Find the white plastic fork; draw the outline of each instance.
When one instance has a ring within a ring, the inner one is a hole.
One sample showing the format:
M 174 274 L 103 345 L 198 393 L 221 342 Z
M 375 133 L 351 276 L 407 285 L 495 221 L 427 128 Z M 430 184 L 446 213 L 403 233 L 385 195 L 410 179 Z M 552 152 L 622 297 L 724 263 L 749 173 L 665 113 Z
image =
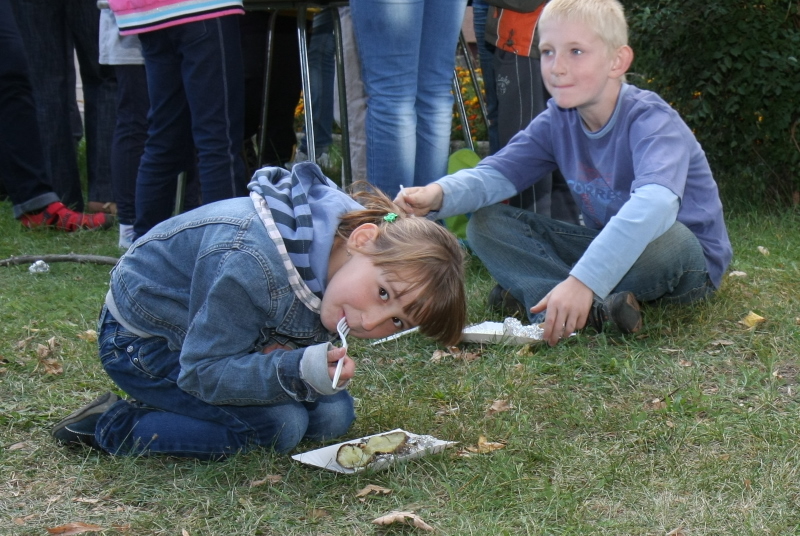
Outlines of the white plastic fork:
M 346 336 L 350 331 L 350 327 L 348 325 L 345 317 L 342 317 L 337 324 L 337 330 L 342 342 L 342 348 L 348 349 L 348 346 Z M 343 366 L 344 359 L 342 357 L 338 362 L 335 371 L 332 384 L 332 388 L 337 389 L 340 377 Z

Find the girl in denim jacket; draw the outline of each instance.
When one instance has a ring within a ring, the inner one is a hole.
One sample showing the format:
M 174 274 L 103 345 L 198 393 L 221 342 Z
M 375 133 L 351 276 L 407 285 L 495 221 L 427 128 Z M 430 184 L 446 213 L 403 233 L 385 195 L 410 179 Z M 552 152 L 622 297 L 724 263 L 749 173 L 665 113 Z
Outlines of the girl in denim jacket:
M 163 454 L 212 460 L 260 446 L 286 453 L 304 439 L 323 441 L 345 434 L 354 419 L 353 399 L 345 389 L 356 368 L 345 349 L 332 346 L 338 321 L 345 317 L 352 337 L 377 339 L 413 327 L 447 345 L 458 341 L 466 316 L 462 251 L 455 237 L 435 222 L 406 216 L 382 193 L 367 189 L 348 197 L 312 163 L 301 163 L 288 172 L 280 168 L 259 169 L 249 186 L 250 196 L 210 204 L 163 222 L 135 242 L 113 269 L 109 291 L 99 321 L 98 334 L 101 364 L 129 399 L 108 392 L 55 425 L 52 436 L 65 444 L 83 444 L 117 455 Z M 344 360 L 340 383 L 331 385 L 338 360 Z

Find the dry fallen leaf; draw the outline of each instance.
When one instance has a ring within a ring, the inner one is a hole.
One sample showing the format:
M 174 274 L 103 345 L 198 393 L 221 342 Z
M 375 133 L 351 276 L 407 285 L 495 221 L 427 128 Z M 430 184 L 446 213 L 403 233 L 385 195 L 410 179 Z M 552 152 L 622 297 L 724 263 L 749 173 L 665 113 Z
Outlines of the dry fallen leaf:
M 760 246 L 758 246 L 757 249 L 761 254 L 765 256 L 769 256 L 770 252 L 769 251 L 766 247 Z
M 397 523 L 410 525 L 427 531 L 434 531 L 434 528 L 426 523 L 416 514 L 412 512 L 402 512 L 394 511 L 373 520 L 372 523 L 378 525 L 391 525 Z
M 733 341 L 721 339 L 722 340 L 716 340 L 710 343 L 713 346 L 727 346 L 736 344 Z
M 40 361 L 40 363 L 44 368 L 45 373 L 48 374 L 58 375 L 63 373 L 63 369 L 61 365 L 58 360 L 52 359 L 45 359 Z
M 435 363 L 436 363 L 440 361 L 445 357 L 450 356 L 452 355 L 448 352 L 443 350 L 438 349 L 433 352 L 430 362 Z
M 476 447 L 466 447 L 466 451 L 474 453 L 486 453 L 505 448 L 507 446 L 503 443 L 499 442 L 489 442 L 485 436 L 481 435 L 478 440 L 478 443 Z
M 97 332 L 91 329 L 78 334 L 78 338 L 88 342 L 97 342 Z
M 766 321 L 766 319 L 755 313 L 750 311 L 747 316 L 742 319 L 740 323 L 751 329 L 756 327 L 757 325 L 762 323 Z
M 42 360 L 50 356 L 52 352 L 52 349 L 48 346 L 41 344 L 37 344 L 37 355 L 40 360 Z
M 690 367 L 693 365 L 692 362 L 684 359 L 680 359 L 679 361 L 679 365 L 683 367 Z
M 72 522 L 64 525 L 51 528 L 47 528 L 48 533 L 53 534 L 57 534 L 66 536 L 88 532 L 97 532 L 105 530 L 103 527 L 96 525 L 79 522 Z
M 22 349 L 24 349 L 27 345 L 27 344 L 33 340 L 34 336 L 30 336 L 26 338 L 21 340 L 16 343 L 16 347 L 21 350 Z
M 685 534 L 683 531 L 683 527 L 679 527 L 675 529 L 674 529 L 666 534 L 666 536 L 685 536 Z
M 390 489 L 375 485 L 370 484 L 365 487 L 359 491 L 356 495 L 357 498 L 365 497 L 369 495 L 387 495 L 392 493 L 392 490 Z
M 276 484 L 282 480 L 282 475 L 267 475 L 264 479 L 256 480 L 250 482 L 249 487 L 255 487 L 263 485 L 268 483 L 271 484 Z
M 429 362 L 436 363 L 447 357 L 451 357 L 468 362 L 474 361 L 480 358 L 480 352 L 472 352 L 462 351 L 458 346 L 452 346 L 445 350 L 435 350 Z
M 487 411 L 486 414 L 487 416 L 495 414 L 501 412 L 509 411 L 512 407 L 511 403 L 506 400 L 495 400 Z
M 190 536 L 189 532 L 185 529 L 182 529 L 181 532 L 181 536 Z
M 330 513 L 322 509 L 312 508 L 308 513 L 308 517 L 313 520 L 321 519 L 330 516 Z
M 729 274 L 730 277 L 745 277 L 747 276 L 746 272 L 740 271 L 731 271 Z

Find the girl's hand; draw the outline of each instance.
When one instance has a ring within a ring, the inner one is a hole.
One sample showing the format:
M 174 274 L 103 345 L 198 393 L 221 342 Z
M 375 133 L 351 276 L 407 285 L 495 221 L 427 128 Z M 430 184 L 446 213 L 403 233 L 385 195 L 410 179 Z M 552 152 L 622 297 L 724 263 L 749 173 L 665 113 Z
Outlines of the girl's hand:
M 347 354 L 345 348 L 336 347 L 327 352 L 327 358 L 329 375 L 332 381 L 338 362 L 342 357 L 344 360 L 342 370 L 340 376 L 339 383 L 337 387 L 342 385 L 354 376 L 355 370 L 355 362 Z
M 560 283 L 532 308 L 530 312 L 537 313 L 546 310 L 543 338 L 550 346 L 554 346 L 563 338 L 585 326 L 593 300 L 593 291 L 572 275 Z
M 434 184 L 430 184 L 423 187 L 412 187 L 401 190 L 395 198 L 394 202 L 409 215 L 420 216 L 426 216 L 429 212 L 441 209 L 443 198 L 443 191 L 440 185 Z

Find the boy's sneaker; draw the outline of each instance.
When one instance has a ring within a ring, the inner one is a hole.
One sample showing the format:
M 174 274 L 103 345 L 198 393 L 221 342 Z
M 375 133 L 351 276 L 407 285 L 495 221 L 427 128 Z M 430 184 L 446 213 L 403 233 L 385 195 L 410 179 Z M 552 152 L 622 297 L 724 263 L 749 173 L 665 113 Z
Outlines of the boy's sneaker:
M 523 321 L 528 319 L 528 311 L 521 302 L 518 301 L 509 291 L 504 289 L 498 283 L 490 292 L 487 301 L 489 307 L 502 315 L 518 318 Z
M 27 213 L 18 219 L 23 225 L 29 228 L 44 227 L 52 227 L 56 229 L 72 232 L 81 229 L 106 229 L 112 226 L 114 222 L 114 217 L 105 213 L 87 214 L 71 210 L 60 202 L 53 202 L 38 213 Z
M 632 292 L 626 291 L 612 294 L 603 300 L 595 298 L 587 320 L 587 325 L 592 327 L 598 332 L 602 332 L 605 323 L 611 322 L 623 333 L 637 333 L 642 328 L 642 317 L 639 303 Z
M 85 445 L 102 451 L 95 438 L 95 429 L 101 415 L 120 399 L 115 393 L 107 392 L 85 406 L 77 410 L 55 425 L 50 434 L 61 443 L 68 446 Z

